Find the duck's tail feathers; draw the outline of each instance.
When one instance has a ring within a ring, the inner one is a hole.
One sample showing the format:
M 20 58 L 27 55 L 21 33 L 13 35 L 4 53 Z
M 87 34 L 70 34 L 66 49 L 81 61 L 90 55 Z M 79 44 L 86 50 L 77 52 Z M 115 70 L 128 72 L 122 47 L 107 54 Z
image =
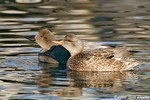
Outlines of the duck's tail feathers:
M 139 62 L 134 60 L 130 61 L 125 62 L 125 68 L 121 69 L 124 70 L 129 71 L 130 70 L 134 70 L 137 65 L 139 65 Z

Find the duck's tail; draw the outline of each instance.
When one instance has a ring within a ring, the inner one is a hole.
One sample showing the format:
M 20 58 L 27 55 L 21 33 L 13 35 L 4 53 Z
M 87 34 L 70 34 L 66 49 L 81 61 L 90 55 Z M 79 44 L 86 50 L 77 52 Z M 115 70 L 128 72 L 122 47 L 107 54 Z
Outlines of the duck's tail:
M 132 59 L 132 60 L 124 62 L 125 66 L 126 67 L 122 68 L 122 72 L 124 69 L 124 71 L 127 70 L 125 71 L 134 70 L 134 68 L 138 65 L 139 65 L 140 62 Z

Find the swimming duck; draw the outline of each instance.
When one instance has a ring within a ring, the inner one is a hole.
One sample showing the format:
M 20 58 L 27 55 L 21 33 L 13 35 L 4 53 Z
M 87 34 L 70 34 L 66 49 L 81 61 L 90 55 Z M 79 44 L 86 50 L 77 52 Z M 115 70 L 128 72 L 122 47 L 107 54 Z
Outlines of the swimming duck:
M 55 44 L 58 42 L 53 40 L 55 40 L 55 39 L 54 35 L 49 30 L 45 28 L 46 29 L 41 29 L 37 35 L 35 37 L 34 35 L 34 39 L 30 39 L 30 40 L 34 40 L 35 39 L 36 43 L 40 45 L 39 46 L 43 49 L 39 52 L 38 56 L 39 62 L 46 63 L 52 63 L 57 64 L 55 63 L 59 64 L 57 63 L 62 64 L 66 64 L 68 59 L 69 59 L 70 55 L 71 56 L 69 51 L 65 48 L 63 46 Z
M 77 71 L 119 71 L 130 70 L 134 70 L 134 67 L 138 65 L 139 63 L 139 62 L 131 58 L 130 57 L 131 53 L 126 50 L 127 49 L 121 48 L 102 48 L 88 49 L 84 50 L 84 43 L 74 34 L 67 34 L 62 42 L 62 44 L 69 52 L 70 50 L 71 56 L 67 62 L 67 66 L 72 70 Z

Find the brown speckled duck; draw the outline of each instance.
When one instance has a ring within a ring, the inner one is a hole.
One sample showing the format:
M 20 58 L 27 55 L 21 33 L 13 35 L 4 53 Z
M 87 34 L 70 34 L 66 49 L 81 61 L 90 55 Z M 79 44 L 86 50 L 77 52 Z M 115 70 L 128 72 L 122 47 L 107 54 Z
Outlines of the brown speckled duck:
M 72 34 L 67 34 L 62 42 L 62 44 L 69 52 L 70 50 L 71 56 L 67 62 L 67 66 L 72 70 L 77 71 L 122 71 L 129 70 L 133 70 L 135 69 L 133 68 L 139 64 L 139 62 L 131 58 L 130 57 L 131 53 L 126 50 L 127 49 L 121 48 L 100 48 L 88 49 L 84 50 L 84 44 L 76 35 Z

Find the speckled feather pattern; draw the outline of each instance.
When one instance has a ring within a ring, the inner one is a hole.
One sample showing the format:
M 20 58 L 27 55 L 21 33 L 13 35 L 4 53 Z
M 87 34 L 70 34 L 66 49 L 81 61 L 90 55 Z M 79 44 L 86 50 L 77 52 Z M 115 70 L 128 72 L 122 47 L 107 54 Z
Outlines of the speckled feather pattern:
M 114 49 L 105 49 L 99 48 L 97 49 L 81 52 L 72 57 L 68 60 L 68 65 L 71 70 L 80 71 L 118 71 L 129 70 L 133 70 L 133 69 L 137 64 L 138 66 L 138 62 L 130 58 L 131 59 L 119 60 L 118 60 L 113 57 L 114 55 Z

